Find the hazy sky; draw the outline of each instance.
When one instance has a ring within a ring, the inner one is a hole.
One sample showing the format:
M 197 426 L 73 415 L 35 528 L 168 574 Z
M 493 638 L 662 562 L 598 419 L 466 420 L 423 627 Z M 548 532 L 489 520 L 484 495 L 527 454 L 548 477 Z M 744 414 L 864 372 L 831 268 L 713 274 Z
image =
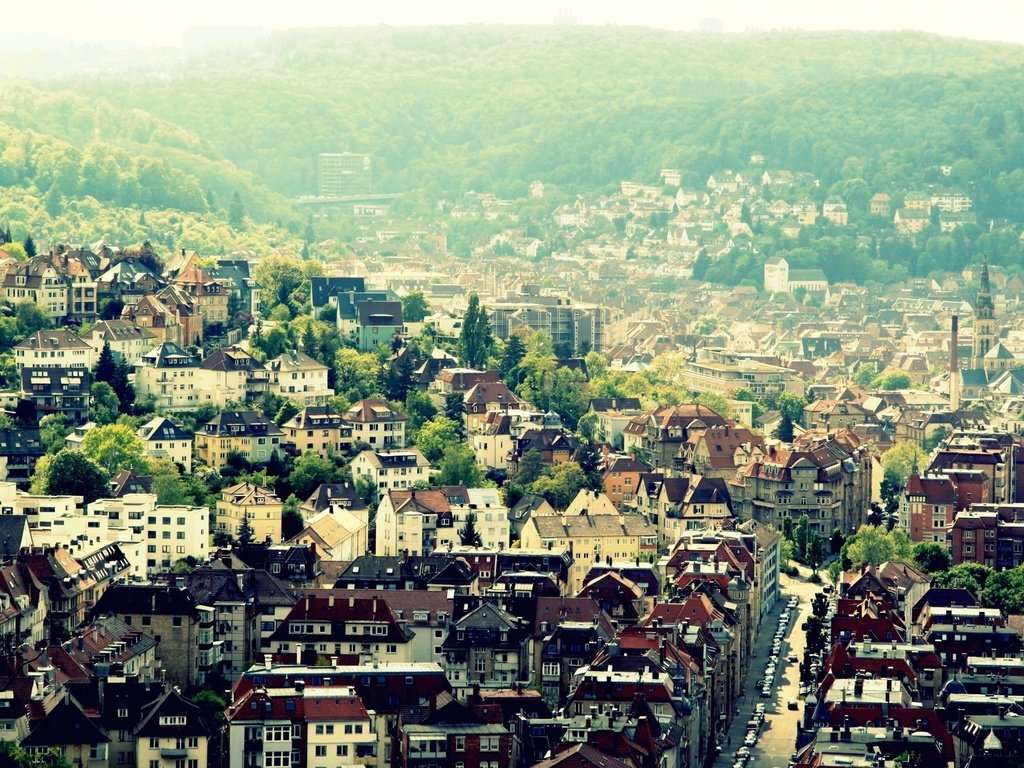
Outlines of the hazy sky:
M 488 23 L 549 24 L 559 9 L 570 9 L 582 24 L 636 25 L 691 30 L 703 16 L 721 18 L 727 32 L 781 28 L 826 29 L 915 29 L 946 35 L 1024 43 L 1024 2 L 1020 0 L 975 0 L 969 4 L 931 0 L 707 0 L 519 0 L 374 0 L 290 0 L 284 3 L 255 0 L 30 0 L 3 4 L 2 18 L 9 37 L 36 39 L 59 38 L 107 44 L 181 45 L 183 31 L 191 27 L 235 25 L 274 28 L 365 25 L 370 24 L 413 25 Z

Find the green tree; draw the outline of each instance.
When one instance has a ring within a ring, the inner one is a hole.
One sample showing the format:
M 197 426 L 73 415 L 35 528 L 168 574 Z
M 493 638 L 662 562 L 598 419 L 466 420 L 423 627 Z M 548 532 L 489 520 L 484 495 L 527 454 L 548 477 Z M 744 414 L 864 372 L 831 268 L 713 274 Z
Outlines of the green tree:
M 282 535 L 283 539 L 288 540 L 300 533 L 304 526 L 304 519 L 301 511 L 300 502 L 297 496 L 293 493 L 288 496 L 284 503 L 282 513 Z
M 151 490 L 157 497 L 157 503 L 161 505 L 180 505 L 189 504 L 195 502 L 182 478 L 178 468 L 173 462 L 165 458 L 149 459 L 149 475 L 152 479 L 151 484 Z
M 911 382 L 909 375 L 899 371 L 891 371 L 893 372 L 884 373 L 876 378 L 871 385 L 873 389 L 890 391 L 893 390 L 902 390 L 910 388 Z
M 411 439 L 416 440 L 422 426 L 437 415 L 437 410 L 428 394 L 414 389 L 410 389 L 405 399 L 405 412 L 409 420 L 407 424 L 407 430 Z
M 120 407 L 120 402 L 112 387 L 104 381 L 95 381 L 90 387 L 90 404 L 89 413 L 90 419 L 99 425 L 108 425 L 117 420 Z
M 776 406 L 777 410 L 784 416 L 788 416 L 790 420 L 794 425 L 802 422 L 804 409 L 807 404 L 806 397 L 785 392 L 778 396 Z
M 244 223 L 245 211 L 239 191 L 235 191 L 231 198 L 228 211 L 228 220 L 230 225 L 236 229 L 241 229 Z
M 29 258 L 35 257 L 37 255 L 37 251 L 35 243 L 31 235 L 27 235 L 23 243 L 23 249 Z
M 70 764 L 64 756 L 55 750 L 40 752 L 34 752 L 30 755 L 26 750 L 11 741 L 0 741 L 0 764 L 8 768 L 71 768 Z
M 429 305 L 423 292 L 421 291 L 413 291 L 401 299 L 403 320 L 407 322 L 421 323 L 429 314 Z
M 288 479 L 298 497 L 302 499 L 308 498 L 321 484 L 332 483 L 337 479 L 338 470 L 334 462 L 313 452 L 305 452 L 295 460 L 294 467 Z
M 556 509 L 566 509 L 582 488 L 586 487 L 587 477 L 577 462 L 564 462 L 552 467 L 549 472 L 538 478 L 532 485 L 533 493 L 542 496 Z
M 109 474 L 100 466 L 83 452 L 64 449 L 53 456 L 37 462 L 36 473 L 42 473 L 44 493 L 51 495 L 73 495 L 82 496 L 86 504 L 110 495 Z
M 15 317 L 18 334 L 23 338 L 39 331 L 50 328 L 51 324 L 49 318 L 41 308 L 33 302 L 19 302 L 15 308 Z
M 514 389 L 519 385 L 519 367 L 526 354 L 526 347 L 520 335 L 513 332 L 505 343 L 500 366 L 503 378 L 507 386 Z
M 40 436 L 47 454 L 54 454 L 65 447 L 65 439 L 72 432 L 73 428 L 63 413 L 53 413 L 42 417 L 39 422 Z
M 105 382 L 111 385 L 116 374 L 116 364 L 113 353 L 108 342 L 105 341 L 93 370 L 93 377 L 95 381 Z
M 461 362 L 469 368 L 481 368 L 485 367 L 492 343 L 492 339 L 489 321 L 486 313 L 481 307 L 478 295 L 474 292 L 469 297 L 467 310 L 464 317 L 458 344 L 458 351 Z
M 898 529 L 890 531 L 883 526 L 864 525 L 844 543 L 844 554 L 851 568 L 858 568 L 863 564 L 877 565 L 889 561 L 900 561 L 910 563 L 913 559 L 912 545 L 906 532 Z
M 794 553 L 797 560 L 807 563 L 808 548 L 811 534 L 809 519 L 805 513 L 800 515 L 793 528 Z
M 531 486 L 543 473 L 545 468 L 542 456 L 538 450 L 534 449 L 529 449 L 522 457 L 519 462 L 518 471 L 515 478 L 517 483 L 524 486 Z
M 446 448 L 442 457 L 439 470 L 433 480 L 436 485 L 463 486 L 470 488 L 482 487 L 484 481 L 483 472 L 477 463 L 472 449 L 463 442 L 455 442 Z
M 603 458 L 597 445 L 591 442 L 584 442 L 578 450 L 576 460 L 586 477 L 586 487 L 595 491 L 600 491 L 603 487 L 603 478 L 601 467 Z
M 773 431 L 771 436 L 775 439 L 785 443 L 791 443 L 794 438 L 794 423 L 788 413 L 783 413 L 781 418 Z
M 722 395 L 711 392 L 704 392 L 697 395 L 693 402 L 709 408 L 725 418 L 732 418 L 734 414 L 728 399 Z
M 944 444 L 952 433 L 950 428 L 944 426 L 938 428 L 928 437 L 923 441 L 923 450 L 926 454 L 930 454 L 937 447 Z
M 891 473 L 893 479 L 897 480 L 901 489 L 905 487 L 912 471 L 928 458 L 916 443 L 910 442 L 900 442 L 881 456 L 881 463 L 886 473 Z
M 252 525 L 249 513 L 245 513 L 238 530 L 237 538 L 237 542 L 242 545 L 247 545 L 253 543 L 255 536 L 255 531 Z
M 416 445 L 431 464 L 436 465 L 443 457 L 447 448 L 452 445 L 460 442 L 460 434 L 459 425 L 447 417 L 438 416 L 423 425 L 417 434 Z
M 347 347 L 342 347 L 337 352 L 335 358 L 335 389 L 339 394 L 343 394 L 353 402 L 369 397 L 377 392 L 377 384 L 379 376 L 380 364 L 375 355 L 368 353 L 362 353 Z
M 969 590 L 976 597 L 980 597 L 989 579 L 996 572 L 991 567 L 976 563 L 963 563 L 954 566 L 946 571 L 934 575 L 932 586 L 940 588 L 960 588 Z
M 127 425 L 116 423 L 97 427 L 88 432 L 82 442 L 82 452 L 111 475 L 123 469 L 136 468 L 145 471 L 147 467 L 142 439 Z
M 931 542 L 921 542 L 913 546 L 912 554 L 914 563 L 927 573 L 932 574 L 948 571 L 952 564 L 952 559 L 948 550 L 939 544 Z
M 444 403 L 443 414 L 445 417 L 456 423 L 458 428 L 460 437 L 464 434 L 464 424 L 463 420 L 464 412 L 463 395 L 457 392 L 453 392 L 446 395 Z
M 806 559 L 809 566 L 815 571 L 819 568 L 824 558 L 824 550 L 822 538 L 817 532 L 811 531 L 808 539 Z
M 477 518 L 475 512 L 470 512 L 467 516 L 465 524 L 459 531 L 460 542 L 463 546 L 480 547 L 483 545 L 482 537 L 476 527 Z

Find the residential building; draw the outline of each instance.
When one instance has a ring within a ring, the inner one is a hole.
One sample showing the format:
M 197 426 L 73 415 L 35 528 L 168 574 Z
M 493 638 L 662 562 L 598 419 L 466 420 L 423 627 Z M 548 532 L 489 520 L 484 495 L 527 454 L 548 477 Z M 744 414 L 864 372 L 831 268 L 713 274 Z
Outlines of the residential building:
M 167 341 L 141 356 L 135 363 L 135 388 L 137 399 L 154 398 L 157 409 L 170 412 L 196 410 L 203 400 L 199 387 L 200 357 L 187 352 L 175 342 Z
M 375 351 L 381 344 L 391 345 L 396 336 L 401 336 L 404 327 L 401 301 L 380 301 L 369 299 L 359 302 L 356 306 L 356 320 L 354 334 L 358 350 L 365 352 Z
M 368 711 L 353 687 L 338 685 L 322 685 L 308 686 L 302 681 L 286 687 L 255 687 L 236 697 L 227 713 L 230 749 L 230 768 L 246 768 L 250 766 L 289 766 L 293 768 L 328 768 L 332 766 L 381 765 L 377 758 L 377 740 L 372 713 Z
M 215 350 L 202 361 L 196 373 L 196 388 L 203 401 L 210 401 L 221 407 L 225 407 L 230 403 L 251 403 L 259 399 L 270 390 L 270 372 L 244 349 L 236 346 Z
M 954 565 L 965 563 L 976 563 L 1002 570 L 1013 568 L 1024 563 L 1024 504 L 1005 505 L 975 504 L 968 510 L 957 513 L 949 531 L 949 544 Z
M 157 640 L 156 659 L 166 672 L 167 679 L 183 688 L 202 683 L 213 670 L 212 660 L 214 608 L 196 605 L 190 591 L 173 587 L 119 584 L 111 586 L 95 604 L 91 612 L 93 616 L 111 615 L 120 618 L 127 624 L 137 627 Z
M 136 765 L 153 768 L 171 765 L 197 768 L 207 764 L 212 725 L 206 722 L 199 707 L 175 688 L 169 687 L 160 698 L 142 709 L 140 723 L 135 731 L 136 743 Z
M 328 387 L 328 368 L 304 353 L 292 350 L 268 361 L 266 367 L 270 375 L 270 392 L 304 405 L 320 405 L 334 395 L 334 390 Z
M 96 360 L 102 351 L 104 344 L 108 345 L 115 359 L 132 365 L 146 353 L 159 344 L 158 336 L 147 328 L 137 326 L 129 320 L 117 319 L 100 321 L 82 335 L 82 339 L 95 350 Z
M 589 401 L 587 414 L 595 414 L 596 421 L 594 436 L 597 440 L 609 443 L 614 446 L 621 446 L 625 427 L 633 417 L 641 415 L 643 411 L 639 398 L 594 398 Z
M 238 539 L 243 522 L 247 519 L 253 530 L 253 542 L 280 542 L 282 535 L 282 524 L 283 504 L 274 491 L 246 481 L 223 489 L 217 505 L 216 531 L 234 539 Z
M 728 487 L 736 516 L 742 520 L 755 519 L 782 531 L 785 518 L 789 518 L 795 523 L 805 513 L 809 519 L 810 529 L 827 538 L 837 529 L 846 533 L 855 532 L 863 522 L 871 495 L 872 458 L 852 433 L 844 432 L 834 436 L 820 437 L 809 436 L 805 442 L 790 449 L 769 450 L 767 455 L 745 467 Z
M 430 465 L 418 448 L 380 452 L 365 449 L 353 459 L 350 466 L 354 481 L 364 476 L 382 495 L 385 491 L 412 488 L 415 484 L 429 481 Z
M 31 402 L 34 407 L 37 418 L 56 413 L 62 414 L 73 424 L 83 424 L 88 417 L 89 407 L 89 391 L 92 381 L 91 375 L 88 368 L 25 368 L 20 371 L 20 399 Z
M 569 578 L 569 586 L 574 595 L 582 586 L 582 580 L 594 562 L 611 557 L 613 561 L 643 559 L 656 556 L 658 544 L 657 528 L 644 517 L 636 514 L 604 513 L 592 514 L 582 502 L 575 507 L 575 514 L 532 516 L 523 529 L 520 539 L 523 549 L 569 549 L 574 559 Z
M 737 389 L 748 389 L 759 399 L 773 399 L 784 393 L 803 395 L 803 381 L 792 369 L 746 356 L 741 356 L 723 349 L 705 348 L 699 351 L 696 359 L 687 361 L 682 365 L 680 376 L 682 384 L 693 393 L 710 392 L 731 398 Z
M 192 474 L 193 437 L 182 428 L 165 417 L 158 416 L 152 419 L 138 429 L 137 433 L 142 440 L 145 454 L 154 458 L 166 458 L 180 466 L 184 475 Z
M 414 633 L 405 623 L 399 621 L 385 601 L 374 598 L 357 598 L 342 590 L 306 590 L 283 621 L 268 639 L 274 653 L 305 653 L 312 656 L 312 660 L 343 656 L 369 666 L 375 662 L 396 663 L 412 662 L 411 652 Z
M 256 411 L 223 411 L 196 432 L 196 456 L 208 466 L 218 469 L 226 464 L 230 453 L 239 453 L 248 461 L 255 464 L 265 464 L 275 453 L 280 457 L 283 451 L 284 433 L 272 421 Z
M 308 405 L 281 426 L 286 445 L 296 456 L 311 452 L 325 458 L 329 453 L 340 455 L 347 454 L 354 442 L 353 426 L 328 405 Z
M 698 404 L 684 404 L 655 409 L 632 418 L 623 430 L 624 448 L 625 453 L 635 453 L 643 462 L 656 467 L 673 468 L 677 461 L 681 462 L 683 458 L 683 448 L 692 430 L 704 430 L 710 427 L 727 427 L 730 422 L 708 407 Z
M 352 405 L 344 414 L 344 419 L 352 426 L 352 438 L 355 443 L 364 443 L 374 449 L 403 448 L 406 442 L 406 423 L 409 418 L 381 398 L 367 398 Z
M 485 602 L 453 622 L 442 647 L 445 658 L 445 668 L 455 690 L 464 693 L 472 690 L 474 686 L 496 685 L 502 687 L 529 679 L 530 657 L 528 650 L 529 633 L 524 621 L 493 603 Z
M 165 289 L 156 294 L 143 294 L 136 301 L 125 304 L 121 312 L 121 319 L 129 322 L 154 334 L 160 343 L 170 342 L 180 345 L 188 345 L 202 341 L 202 318 L 190 303 L 178 304 L 168 298 L 166 302 L 159 297 Z
M 185 255 L 186 261 L 171 281 L 171 285 L 192 298 L 198 311 L 206 325 L 223 324 L 229 320 L 228 311 L 230 288 L 223 284 L 201 267 L 199 255 L 194 250 Z
M 53 329 L 38 331 L 14 346 L 15 360 L 19 370 L 55 368 L 73 369 L 80 368 L 92 370 L 99 352 L 69 329 Z
M 27 487 L 35 470 L 35 464 L 46 452 L 38 429 L 0 428 L 0 482 L 12 482 L 23 488 Z

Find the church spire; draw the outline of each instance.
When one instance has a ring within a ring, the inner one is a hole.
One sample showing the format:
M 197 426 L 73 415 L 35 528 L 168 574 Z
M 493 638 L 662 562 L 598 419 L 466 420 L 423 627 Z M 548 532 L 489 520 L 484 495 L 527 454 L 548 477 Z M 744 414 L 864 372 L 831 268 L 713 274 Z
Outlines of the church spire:
M 994 319 L 994 304 L 992 299 L 989 275 L 987 253 L 983 258 L 983 262 L 981 270 L 980 279 L 975 308 L 975 315 L 976 319 Z

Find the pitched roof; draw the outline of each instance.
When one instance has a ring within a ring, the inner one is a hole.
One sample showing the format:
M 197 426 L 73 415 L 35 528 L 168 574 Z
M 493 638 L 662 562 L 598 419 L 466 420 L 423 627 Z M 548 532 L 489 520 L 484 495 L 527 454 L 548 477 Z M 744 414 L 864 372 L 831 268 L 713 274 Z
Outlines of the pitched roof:
M 146 441 L 165 440 L 171 441 L 182 440 L 192 440 L 192 436 L 167 418 L 157 416 L 139 428 L 138 433 L 141 438 Z

